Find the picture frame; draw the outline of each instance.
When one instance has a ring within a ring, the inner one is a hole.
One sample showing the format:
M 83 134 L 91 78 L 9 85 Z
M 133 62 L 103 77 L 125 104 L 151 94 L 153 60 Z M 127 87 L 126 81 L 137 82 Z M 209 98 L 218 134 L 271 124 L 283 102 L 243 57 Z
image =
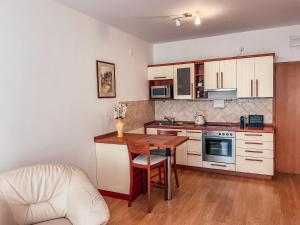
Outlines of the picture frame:
M 97 78 L 97 88 L 98 98 L 116 98 L 116 88 L 115 69 L 115 65 L 116 64 L 103 61 L 96 60 Z

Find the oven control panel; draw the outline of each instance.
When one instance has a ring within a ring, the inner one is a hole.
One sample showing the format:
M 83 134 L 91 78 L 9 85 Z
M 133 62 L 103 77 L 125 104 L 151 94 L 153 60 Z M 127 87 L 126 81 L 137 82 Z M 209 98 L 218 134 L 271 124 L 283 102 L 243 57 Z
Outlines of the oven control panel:
M 206 137 L 219 137 L 230 138 L 234 138 L 235 136 L 235 132 L 231 131 L 204 131 L 203 136 Z

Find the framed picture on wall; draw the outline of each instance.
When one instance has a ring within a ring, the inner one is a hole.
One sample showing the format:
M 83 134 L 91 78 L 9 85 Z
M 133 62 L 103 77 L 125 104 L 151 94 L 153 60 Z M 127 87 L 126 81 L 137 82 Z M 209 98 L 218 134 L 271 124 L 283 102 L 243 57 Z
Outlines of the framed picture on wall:
M 116 96 L 116 89 L 115 70 L 115 64 L 101 61 L 96 61 L 97 67 L 97 84 L 98 98 L 115 98 Z

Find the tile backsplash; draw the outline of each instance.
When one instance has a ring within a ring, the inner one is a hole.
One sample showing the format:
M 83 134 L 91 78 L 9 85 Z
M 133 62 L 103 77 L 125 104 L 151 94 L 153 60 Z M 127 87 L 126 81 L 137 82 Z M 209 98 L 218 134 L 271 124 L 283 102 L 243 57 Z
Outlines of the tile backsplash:
M 155 120 L 155 107 L 154 102 L 146 100 L 143 100 L 139 101 L 131 101 L 121 102 L 126 104 L 128 108 L 126 115 L 125 121 L 125 125 L 124 129 L 125 131 L 129 131 L 137 129 L 143 127 L 145 122 L 146 123 Z
M 202 112 L 204 115 L 207 122 L 239 122 L 240 115 L 257 114 L 265 115 L 264 116 L 265 123 L 272 123 L 273 113 L 273 98 L 260 98 L 255 99 L 245 99 L 225 100 L 225 108 L 213 108 L 214 101 L 199 101 L 179 100 L 157 101 L 155 103 L 155 120 L 163 120 L 164 115 L 171 116 L 175 117 L 177 121 L 193 121 L 196 112 Z

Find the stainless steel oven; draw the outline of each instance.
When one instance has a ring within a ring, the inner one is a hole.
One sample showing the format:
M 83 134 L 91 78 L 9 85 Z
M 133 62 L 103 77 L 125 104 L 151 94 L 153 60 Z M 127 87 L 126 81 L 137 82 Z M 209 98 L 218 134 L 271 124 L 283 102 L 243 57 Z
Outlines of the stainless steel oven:
M 172 86 L 170 85 L 166 85 L 162 86 L 151 86 L 150 93 L 152 99 L 158 99 L 156 98 L 162 99 L 166 98 L 164 99 L 172 98 Z
M 203 160 L 206 161 L 212 162 L 229 163 L 234 164 L 236 160 L 235 139 L 235 132 L 227 131 L 204 131 L 203 136 Z

